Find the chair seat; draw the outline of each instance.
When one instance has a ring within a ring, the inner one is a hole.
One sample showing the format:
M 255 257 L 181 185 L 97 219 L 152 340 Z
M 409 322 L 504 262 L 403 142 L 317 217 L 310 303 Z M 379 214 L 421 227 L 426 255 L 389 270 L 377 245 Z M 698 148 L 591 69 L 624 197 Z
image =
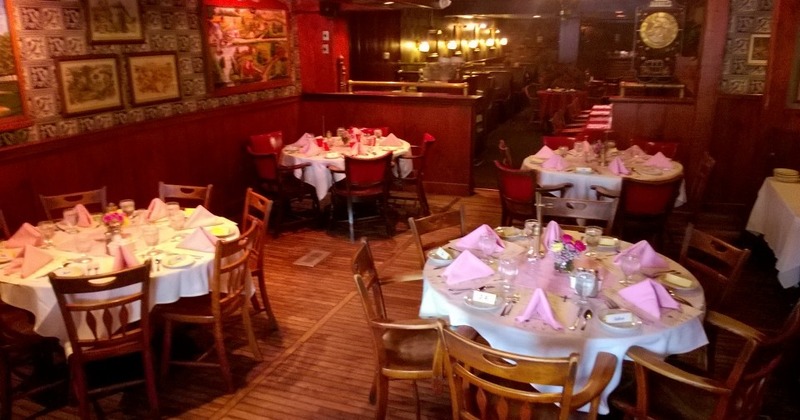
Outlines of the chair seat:
M 305 182 L 304 181 L 293 176 L 285 176 L 281 184 L 282 192 L 284 197 L 292 198 L 312 194 L 316 194 L 316 190 L 314 186 Z M 273 183 L 261 183 L 261 190 L 268 195 L 272 195 L 276 199 L 275 194 L 280 193 L 277 189 L 277 184 Z
M 167 304 L 159 304 L 157 308 L 160 315 L 168 319 L 179 319 L 183 322 L 198 323 L 210 323 L 215 320 L 211 312 L 211 293 L 206 295 L 194 297 L 184 297 L 175 302 Z
M 380 196 L 384 194 L 384 190 L 382 185 L 377 185 L 370 188 L 366 188 L 352 189 L 349 195 L 355 197 L 371 197 Z M 348 194 L 344 181 L 344 180 L 336 182 L 333 186 L 332 192 L 338 195 L 347 196 Z
M 438 342 L 438 332 L 435 330 L 387 330 L 383 336 L 384 345 L 387 353 L 388 358 L 386 368 L 399 371 L 432 369 L 434 356 L 434 351 Z
M 8 338 L 12 340 L 38 340 L 43 338 L 34 331 L 34 316 L 28 311 L 0 302 L 0 332 L 2 332 L 2 339 Z
M 717 399 L 710 394 L 688 385 L 657 375 L 652 375 L 648 378 L 649 394 L 658 396 L 658 398 L 651 398 L 648 414 L 651 418 L 662 419 L 703 420 L 711 418 Z M 636 405 L 636 385 L 633 380 L 629 383 L 619 387 L 615 390 L 610 399 L 611 404 L 620 409 L 627 412 L 634 412 Z

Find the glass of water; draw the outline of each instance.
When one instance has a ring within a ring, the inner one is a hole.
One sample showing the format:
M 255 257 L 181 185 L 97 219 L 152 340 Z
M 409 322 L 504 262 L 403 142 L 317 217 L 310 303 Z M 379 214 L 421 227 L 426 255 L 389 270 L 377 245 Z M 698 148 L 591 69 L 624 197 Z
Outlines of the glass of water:
M 503 293 L 506 300 L 509 301 L 513 299 L 516 291 L 515 288 L 515 280 L 518 274 L 518 263 L 516 259 L 507 257 L 502 257 L 498 263 L 498 272 L 501 278 Z
M 42 221 L 38 223 L 37 228 L 41 234 L 44 240 L 43 248 L 48 248 L 53 246 L 52 239 L 56 232 L 56 228 L 55 224 L 51 221 L 47 220 L 48 221 Z
M 597 288 L 597 278 L 594 272 L 589 270 L 578 270 L 574 277 L 575 281 L 574 289 L 579 298 L 578 305 L 583 305 L 588 304 L 587 297 L 594 296 Z
M 603 230 L 602 227 L 596 226 L 586 226 L 584 234 L 584 240 L 587 246 L 588 250 L 586 253 L 587 256 L 593 257 L 597 254 L 596 250 L 600 242 L 600 240 L 603 234 Z
M 494 253 L 496 245 L 496 239 L 489 235 L 482 235 L 479 239 L 478 245 L 479 249 L 483 255 L 485 260 L 490 263 L 493 262 L 492 254 Z
M 524 228 L 523 232 L 528 240 L 528 249 L 526 255 L 527 260 L 531 262 L 539 260 L 541 256 L 540 253 L 541 225 L 537 219 L 527 219 L 524 223 Z
M 142 228 L 142 237 L 146 245 L 150 247 L 150 249 L 146 254 L 150 256 L 157 255 L 160 251 L 154 248 L 159 242 L 159 231 L 157 227 L 152 225 L 147 225 Z
M 640 258 L 637 255 L 629 254 L 623 257 L 621 263 L 621 268 L 625 277 L 625 278 L 619 282 L 625 285 L 629 285 L 633 283 L 633 276 L 638 273 L 641 268 Z

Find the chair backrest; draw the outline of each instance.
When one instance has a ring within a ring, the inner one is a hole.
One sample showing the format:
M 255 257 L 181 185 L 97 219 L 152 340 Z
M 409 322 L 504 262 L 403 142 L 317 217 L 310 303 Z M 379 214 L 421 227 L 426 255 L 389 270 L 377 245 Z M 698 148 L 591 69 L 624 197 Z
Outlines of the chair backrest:
M 502 208 L 511 213 L 533 214 L 535 206 L 535 193 L 537 186 L 537 173 L 533 170 L 522 170 L 509 168 L 497 161 L 495 161 L 499 194 Z
M 512 154 L 511 153 L 510 147 L 508 147 L 504 140 L 500 139 L 498 144 L 498 148 L 501 154 L 502 158 L 502 163 L 505 167 L 514 169 Z
M 540 84 L 536 83 L 530 83 L 523 88 L 523 92 L 531 104 L 536 103 L 537 105 L 539 100 L 538 96 L 537 91 L 540 90 Z
M 247 152 L 251 157 L 253 159 L 257 175 L 260 181 L 266 183 L 270 186 L 270 189 L 278 190 L 279 176 L 279 161 L 277 152 L 255 152 L 251 146 L 247 146 Z
M 397 160 L 398 164 L 405 160 L 410 161 L 412 170 L 404 178 L 402 175 L 400 170 L 396 171 L 396 177 L 406 179 L 410 181 L 424 178 L 428 149 L 436 139 L 431 135 L 425 132 L 422 141 L 419 145 L 410 145 L 410 154 L 397 156 Z
M 674 159 L 678 153 L 679 142 L 654 141 L 646 139 L 632 139 L 629 145 L 636 145 L 640 147 L 644 153 L 651 155 L 661 152 L 665 156 L 671 159 Z
M 426 252 L 431 248 L 445 244 L 451 240 L 461 237 L 467 234 L 466 228 L 464 207 L 460 206 L 459 210 L 453 210 L 441 213 L 433 214 L 429 216 L 417 219 L 409 217 L 408 222 L 414 237 L 420 260 L 420 266 L 424 267 L 426 260 Z
M 743 268 L 751 253 L 750 249 L 741 249 L 711 235 L 694 228 L 694 225 L 690 223 L 687 227 L 680 253 L 679 262 L 696 277 L 703 287 L 706 300 L 706 306 L 708 310 L 717 310 L 723 302 L 726 295 L 739 278 Z
M 638 180 L 633 178 L 624 178 L 620 201 L 620 210 L 624 216 L 666 216 L 670 214 L 674 206 L 675 201 L 678 195 L 683 176 L 680 175 L 670 179 L 655 181 Z
M 571 150 L 574 146 L 576 139 L 572 137 L 562 136 L 543 136 L 543 144 L 553 150 L 556 150 L 560 147 L 566 147 Z
M 263 269 L 263 252 L 265 244 L 265 240 L 269 225 L 269 221 L 271 210 L 273 205 L 273 201 L 253 191 L 252 188 L 247 188 L 245 195 L 245 201 L 242 219 L 242 229 L 247 230 L 253 227 L 255 230 L 255 237 L 251 245 L 251 251 L 250 255 L 251 263 L 255 263 L 257 269 Z
M 167 184 L 163 182 L 159 182 L 159 198 L 164 201 L 178 201 L 182 205 L 190 203 L 194 206 L 201 204 L 208 209 L 210 205 L 211 195 L 214 184 L 209 184 L 206 186 L 195 186 L 187 185 Z
M 369 244 L 367 238 L 362 238 L 359 246 L 351 261 L 352 270 L 358 293 L 361 298 L 366 317 L 375 334 L 380 334 L 376 331 L 383 329 L 373 323 L 388 319 L 380 280 Z M 376 345 L 381 341 L 379 336 L 376 336 Z M 382 349 L 378 348 L 379 360 L 381 357 Z
M 575 96 L 566 107 L 566 116 L 568 120 L 572 121 L 576 119 L 580 114 L 582 110 L 581 107 L 581 102 L 579 97 Z
M 544 216 L 551 217 L 576 219 L 574 223 L 583 226 L 590 223 L 586 221 L 601 221 L 605 222 L 604 232 L 608 232 L 612 231 L 619 201 L 618 199 L 604 200 L 588 200 L 545 196 L 537 192 L 537 199 L 539 214 L 537 218 L 544 224 Z
M 273 131 L 273 132 L 251 135 L 249 139 L 249 147 L 256 153 L 278 153 L 283 147 L 283 136 L 281 131 Z
M 392 152 L 388 152 L 383 155 L 372 158 L 362 158 L 350 156 L 345 156 L 345 183 L 347 191 L 352 192 L 359 190 L 382 188 L 387 195 L 391 184 L 391 165 L 393 157 Z
M 73 193 L 59 195 L 47 196 L 40 194 L 40 199 L 46 215 L 48 219 L 60 218 L 62 216 L 54 211 L 72 207 L 78 204 L 83 204 L 90 211 L 105 212 L 107 204 L 107 188 L 104 186 L 99 189 Z
M 51 271 L 48 275 L 57 299 L 67 330 L 73 352 L 80 365 L 86 362 L 137 352 L 150 347 L 150 326 L 148 313 L 150 308 L 150 261 L 142 265 L 111 273 L 74 277 L 60 277 Z M 139 317 L 138 324 L 133 322 Z
M 3 240 L 7 240 L 11 235 L 6 221 L 2 210 L 0 210 L 0 235 L 4 235 L 2 237 Z
M 694 213 L 699 212 L 702 208 L 705 192 L 710 175 L 715 165 L 716 161 L 706 152 L 705 152 L 697 172 L 692 183 L 689 185 L 687 193 L 687 200 L 689 205 Z
M 566 128 L 565 111 L 564 109 L 560 109 L 555 111 L 552 116 L 550 121 L 553 128 L 553 132 L 557 134 Z
M 597 389 L 591 397 L 576 398 L 575 380 L 580 356 L 576 353 L 560 358 L 545 358 L 526 356 L 495 349 L 478 343 L 443 326 L 440 331 L 445 353 L 445 366 L 451 394 L 451 403 L 454 419 L 501 418 L 536 418 L 537 406 L 559 404 L 559 419 L 567 420 L 570 412 L 590 401 L 592 405 L 590 418 L 595 418 L 600 394 L 604 386 Z M 609 353 L 599 353 L 596 364 L 610 365 L 604 372 L 609 379 L 617 358 Z M 537 392 L 530 383 L 562 387 L 561 392 Z
M 219 318 L 227 317 L 241 308 L 247 297 L 245 293 L 247 278 L 250 271 L 249 266 L 249 260 L 251 251 L 257 238 L 259 226 L 253 223 L 249 228 L 245 230 L 238 238 L 228 241 L 221 240 L 216 243 L 215 256 L 213 271 L 210 283 L 211 289 L 211 311 L 214 317 Z

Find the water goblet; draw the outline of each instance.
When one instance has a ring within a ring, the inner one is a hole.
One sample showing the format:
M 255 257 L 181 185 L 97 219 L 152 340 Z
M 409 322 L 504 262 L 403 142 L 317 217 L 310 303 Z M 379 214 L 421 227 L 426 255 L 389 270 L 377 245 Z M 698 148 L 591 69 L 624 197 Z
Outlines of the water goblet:
M 503 257 L 498 261 L 498 272 L 500 275 L 502 283 L 502 287 L 506 300 L 509 300 L 513 298 L 515 291 L 514 281 L 518 274 L 518 264 L 515 258 Z
M 85 232 L 76 235 L 74 241 L 76 251 L 82 254 L 78 257 L 71 260 L 78 263 L 86 263 L 92 261 L 92 258 L 88 256 L 88 252 L 92 249 L 93 241 L 89 234 Z
M 529 242 L 526 257 L 529 262 L 540 260 L 540 251 L 541 225 L 537 219 L 527 219 L 524 223 L 524 227 L 523 234 L 527 237 Z
M 152 256 L 156 255 L 161 252 L 155 248 L 159 241 L 159 231 L 157 227 L 151 225 L 147 225 L 142 228 L 142 237 L 146 245 L 150 247 L 147 253 L 148 256 Z
M 489 263 L 493 262 L 492 253 L 494 252 L 496 245 L 496 239 L 489 235 L 482 235 L 479 239 L 478 244 L 479 250 L 484 254 L 484 259 Z
M 620 280 L 620 284 L 628 285 L 632 284 L 633 275 L 637 274 L 641 267 L 640 259 L 637 255 L 629 254 L 623 257 L 621 263 L 621 268 L 625 276 L 624 280 Z
M 133 214 L 135 211 L 135 204 L 134 200 L 130 199 L 124 199 L 120 201 L 120 209 L 125 213 L 128 218 L 131 218 Z
M 78 216 L 77 211 L 73 208 L 70 208 L 63 210 L 63 223 L 66 227 L 66 233 L 76 233 L 77 231 L 76 227 L 78 222 Z
M 603 232 L 602 227 L 596 226 L 586 226 L 584 233 L 584 242 L 586 243 L 588 250 L 585 255 L 591 257 L 595 257 L 597 254 L 596 250 L 602 236 Z
M 43 248 L 49 248 L 53 246 L 52 239 L 55 234 L 56 230 L 55 224 L 51 221 L 47 220 L 48 221 L 42 221 L 37 224 L 37 229 L 43 237 L 44 241 Z
M 185 214 L 182 212 L 175 212 L 169 215 L 169 224 L 171 228 L 177 231 L 182 230 L 184 226 L 186 218 Z
M 574 276 L 574 289 L 579 298 L 578 303 L 581 306 L 588 304 L 587 298 L 595 294 L 597 286 L 597 278 L 594 272 L 589 270 L 578 270 Z

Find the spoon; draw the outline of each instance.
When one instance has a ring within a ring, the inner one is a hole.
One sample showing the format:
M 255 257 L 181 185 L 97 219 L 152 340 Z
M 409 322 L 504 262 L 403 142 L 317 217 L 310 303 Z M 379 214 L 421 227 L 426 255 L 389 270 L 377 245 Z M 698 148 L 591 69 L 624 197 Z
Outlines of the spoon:
M 567 329 L 572 330 L 578 329 L 577 328 L 579 321 L 583 316 L 579 309 L 579 312 L 573 324 Z
M 592 317 L 593 315 L 591 310 L 587 309 L 583 316 L 585 320 L 583 326 L 581 327 L 581 331 L 584 331 L 589 321 Z

